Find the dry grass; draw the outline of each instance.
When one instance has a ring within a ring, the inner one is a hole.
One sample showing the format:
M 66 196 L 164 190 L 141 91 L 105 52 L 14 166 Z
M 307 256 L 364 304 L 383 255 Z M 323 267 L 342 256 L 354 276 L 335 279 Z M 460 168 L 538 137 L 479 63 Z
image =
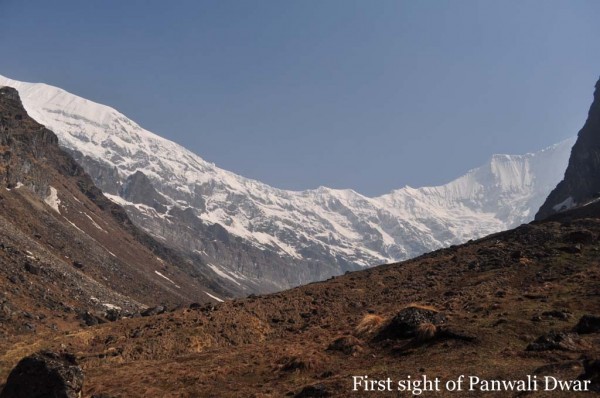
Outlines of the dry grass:
M 436 333 L 437 333 L 438 329 L 434 324 L 427 322 L 428 323 L 423 323 L 419 325 L 417 329 L 416 336 L 417 341 L 426 341 L 430 340 L 435 337 Z
M 337 338 L 328 346 L 327 351 L 338 351 L 343 353 L 347 355 L 350 355 L 355 353 L 361 351 L 361 341 L 355 337 L 350 335 L 345 336 L 341 336 Z
M 423 304 L 417 303 L 411 303 L 407 305 L 403 308 L 412 308 L 430 311 L 439 312 L 440 312 L 440 310 L 430 305 Z
M 302 352 L 298 351 L 297 353 L 284 357 L 278 361 L 279 369 L 284 372 L 316 371 L 322 368 L 325 362 L 325 357 L 321 353 L 313 352 Z
M 209 313 L 198 311 L 177 311 L 155 317 L 125 319 L 67 334 L 54 332 L 39 348 L 59 349 L 63 344 L 71 351 L 86 354 L 102 353 L 105 357 L 87 357 L 81 361 L 86 375 L 85 396 L 100 395 L 139 397 L 213 396 L 227 398 L 246 396 L 284 397 L 296 395 L 306 386 L 322 385 L 330 397 L 348 397 L 353 386 L 349 374 L 400 379 L 422 367 L 428 376 L 450 379 L 462 374 L 473 374 L 483 378 L 517 379 L 543 366 L 580 363 L 580 356 L 595 357 L 599 356 L 595 334 L 580 337 L 591 344 L 573 351 L 538 353 L 525 352 L 526 345 L 553 329 L 569 330 L 581 315 L 600 313 L 599 301 L 590 299 L 595 296 L 600 270 L 596 248 L 600 251 L 600 241 L 580 253 L 538 258 L 532 255 L 532 265 L 524 268 L 511 260 L 497 267 L 490 265 L 471 270 L 466 265 L 473 257 L 486 264 L 487 256 L 477 252 L 494 242 L 465 246 L 455 253 L 457 262 L 449 262 L 445 253 L 395 266 L 385 266 L 369 272 L 352 273 L 326 282 L 254 299 L 225 302 Z M 378 341 L 374 339 L 403 308 L 420 309 L 410 337 Z M 0 362 L 0 372 L 11 369 L 17 359 L 28 353 L 27 344 L 38 341 L 43 336 L 26 335 L 12 344 L 0 341 L 0 361 L 5 346 L 12 362 Z M 558 239 L 576 227 L 553 223 L 540 226 L 540 239 L 546 243 L 548 233 L 556 238 L 538 249 L 541 253 L 565 245 Z M 535 315 L 555 309 L 573 313 L 572 319 L 564 322 L 530 321 Z M 576 379 L 584 369 L 571 366 L 543 372 L 566 380 Z M 408 288 L 385 291 L 371 287 L 390 280 Z M 503 255 L 509 259 L 513 249 L 525 250 L 528 246 L 516 235 L 515 242 Z M 540 390 L 540 397 L 571 397 L 574 393 L 553 391 L 545 395 Z M 586 220 L 584 226 L 592 230 L 600 235 L 600 221 Z M 360 312 L 349 303 L 365 302 L 372 313 Z M 424 270 L 435 267 L 441 263 L 438 275 L 428 275 Z M 442 391 L 435 396 L 455 398 L 457 393 Z M 120 356 L 109 356 L 112 347 L 124 349 Z M 448 315 L 448 321 L 438 324 L 435 314 Z M 319 315 L 304 318 L 301 313 L 315 309 Z M 270 322 L 274 318 L 292 320 L 296 322 Z M 508 292 L 503 298 L 495 295 L 500 290 Z M 451 290 L 457 294 L 447 296 L 440 293 Z M 356 334 L 374 334 L 365 338 Z M 507 396 L 505 392 L 490 396 Z M 433 278 L 436 286 L 428 287 Z M 26 338 L 26 344 L 15 345 Z
M 369 336 L 375 334 L 379 329 L 386 319 L 378 315 L 374 314 L 366 314 L 361 320 L 354 330 L 354 334 L 357 336 Z

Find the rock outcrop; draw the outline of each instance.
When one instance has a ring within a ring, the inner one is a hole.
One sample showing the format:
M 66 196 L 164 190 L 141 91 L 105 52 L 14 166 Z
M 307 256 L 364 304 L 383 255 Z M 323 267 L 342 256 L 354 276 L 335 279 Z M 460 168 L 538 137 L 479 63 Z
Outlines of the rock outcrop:
M 83 370 L 77 365 L 74 355 L 44 351 L 23 358 L 11 372 L 4 388 L 0 394 L 0 398 L 81 398 L 84 379 Z
M 145 174 L 138 170 L 127 178 L 121 188 L 119 194 L 119 196 L 129 202 L 136 204 L 140 203 L 152 207 L 160 213 L 165 213 L 167 209 L 166 207 L 167 203 L 166 199 L 156 191 L 151 182 Z
M 569 162 L 564 178 L 550 194 L 536 215 L 535 220 L 541 220 L 559 212 L 590 203 L 600 197 L 600 79 L 595 87 L 594 99 L 589 111 L 587 120 L 578 134 L 578 138 L 572 150 Z

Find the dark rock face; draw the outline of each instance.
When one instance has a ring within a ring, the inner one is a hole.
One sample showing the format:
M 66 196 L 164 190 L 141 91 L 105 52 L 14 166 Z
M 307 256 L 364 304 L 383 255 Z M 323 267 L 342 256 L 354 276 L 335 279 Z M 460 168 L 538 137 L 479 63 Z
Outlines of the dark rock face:
M 129 176 L 121 188 L 119 193 L 122 198 L 133 203 L 140 203 L 154 208 L 159 212 L 163 213 L 167 210 L 166 206 L 167 202 L 156 190 L 153 186 L 152 183 L 144 173 L 138 170 L 133 174 Z
M 48 176 L 37 173 L 35 165 L 42 159 L 53 155 L 54 149 L 58 147 L 58 139 L 54 133 L 29 118 L 23 107 L 16 90 L 9 87 L 1 87 L 0 95 L 0 184 L 12 189 L 20 182 L 26 185 L 39 195 L 44 196 L 48 194 Z
M 114 167 L 110 167 L 107 165 L 89 157 L 90 156 L 85 156 L 80 152 L 68 148 L 62 147 L 65 152 L 69 153 L 74 160 L 85 169 L 88 174 L 92 177 L 96 186 L 104 192 L 110 194 L 117 195 L 121 188 L 122 182 L 119 176 L 118 170 Z
M 83 373 L 72 355 L 63 353 L 45 352 L 39 352 L 21 360 L 9 375 L 6 385 L 0 394 L 0 398 L 77 398 L 81 397 L 84 379 Z
M 210 196 L 213 190 L 206 186 L 197 186 L 191 197 L 179 197 L 180 193 L 169 191 L 165 185 L 151 180 L 141 172 L 134 172 L 126 177 L 120 176 L 118 170 L 114 167 L 91 158 L 71 149 L 64 148 L 88 172 L 97 186 L 107 193 L 120 196 L 131 203 L 141 203 L 154 208 L 157 212 L 167 217 L 154 217 L 132 205 L 125 205 L 125 209 L 133 224 L 148 232 L 189 258 L 194 263 L 215 263 L 249 278 L 238 282 L 244 285 L 244 290 L 236 291 L 240 287 L 225 280 L 218 283 L 225 284 L 226 294 L 244 295 L 248 292 L 260 293 L 277 291 L 317 280 L 323 280 L 348 270 L 356 270 L 360 268 L 339 258 L 331 260 L 324 247 L 315 248 L 311 246 L 300 250 L 302 256 L 311 260 L 290 259 L 272 251 L 256 247 L 243 240 L 230 235 L 225 228 L 217 224 L 208 224 L 201 220 L 198 214 L 206 211 L 205 196 Z M 192 207 L 183 208 L 177 205 L 167 208 L 165 195 L 188 201 Z M 213 271 L 209 268 L 200 267 L 197 272 L 212 275 Z M 211 288 L 219 290 L 216 285 Z
M 590 202 L 600 196 L 600 80 L 595 87 L 594 100 L 589 111 L 588 118 L 585 124 L 578 134 L 578 138 L 572 150 L 569 162 L 564 178 L 550 194 L 536 215 L 535 220 L 541 220 L 561 211 Z

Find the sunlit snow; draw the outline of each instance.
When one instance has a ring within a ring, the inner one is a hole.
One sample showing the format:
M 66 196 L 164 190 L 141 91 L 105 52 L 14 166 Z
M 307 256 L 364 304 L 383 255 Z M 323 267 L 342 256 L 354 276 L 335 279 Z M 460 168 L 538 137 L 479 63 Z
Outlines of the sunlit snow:
M 24 105 L 31 116 L 54 131 L 59 136 L 60 144 L 115 168 L 123 179 L 137 171 L 142 171 L 172 206 L 191 207 L 204 222 L 221 224 L 230 233 L 243 238 L 256 247 L 273 250 L 291 258 L 301 258 L 306 248 L 317 248 L 335 258 L 341 258 L 351 263 L 366 266 L 410 258 L 427 251 L 476 238 L 530 221 L 549 193 L 563 176 L 575 137 L 539 152 L 522 155 L 493 155 L 486 164 L 443 186 L 417 188 L 405 187 L 379 197 L 367 197 L 352 190 L 329 189 L 324 187 L 303 191 L 290 191 L 274 188 L 260 182 L 242 177 L 217 167 L 177 144 L 151 133 L 112 108 L 84 99 L 52 86 L 18 82 L 0 76 L 0 85 L 14 86 L 19 92 Z M 149 206 L 127 202 L 115 194 L 105 194 L 108 198 L 122 205 L 134 206 L 149 217 L 170 219 Z M 205 208 L 193 207 L 199 191 Z

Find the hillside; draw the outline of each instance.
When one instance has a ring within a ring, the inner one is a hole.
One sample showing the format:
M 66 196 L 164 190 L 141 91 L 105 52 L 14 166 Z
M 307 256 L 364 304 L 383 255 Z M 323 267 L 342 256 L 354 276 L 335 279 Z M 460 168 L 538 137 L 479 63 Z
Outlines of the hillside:
M 126 397 L 162 396 L 269 397 L 350 397 L 353 375 L 367 375 L 371 378 L 413 379 L 425 376 L 447 380 L 465 374 L 487 379 L 523 379 L 527 375 L 552 376 L 562 379 L 576 379 L 583 371 L 584 358 L 598 358 L 600 334 L 575 328 L 583 315 L 600 315 L 600 291 L 597 284 L 600 268 L 598 260 L 600 224 L 599 218 L 535 223 L 460 246 L 440 250 L 406 262 L 378 267 L 280 293 L 178 311 L 154 317 L 124 320 L 62 335 L 39 335 L 2 341 L 2 377 L 24 355 L 43 348 L 66 349 L 76 354 L 86 374 L 85 396 Z M 414 302 L 424 307 L 426 317 L 432 307 L 442 312 L 445 320 L 437 325 L 439 332 L 428 339 L 390 334 L 394 329 L 393 317 Z M 573 392 L 555 392 L 535 396 L 572 397 Z M 351 396 L 397 396 L 391 393 L 355 393 Z M 506 397 L 505 391 L 484 395 Z M 444 391 L 435 396 L 456 396 Z
M 0 333 L 2 337 L 39 332 L 70 330 L 81 323 L 96 322 L 111 311 L 121 315 L 138 313 L 149 306 L 164 305 L 173 307 L 182 303 L 214 301 L 210 295 L 233 294 L 202 274 L 174 250 L 167 248 L 133 225 L 122 208 L 107 199 L 78 164 L 58 146 L 57 136 L 30 118 L 22 106 L 17 92 L 11 88 L 0 88 Z

